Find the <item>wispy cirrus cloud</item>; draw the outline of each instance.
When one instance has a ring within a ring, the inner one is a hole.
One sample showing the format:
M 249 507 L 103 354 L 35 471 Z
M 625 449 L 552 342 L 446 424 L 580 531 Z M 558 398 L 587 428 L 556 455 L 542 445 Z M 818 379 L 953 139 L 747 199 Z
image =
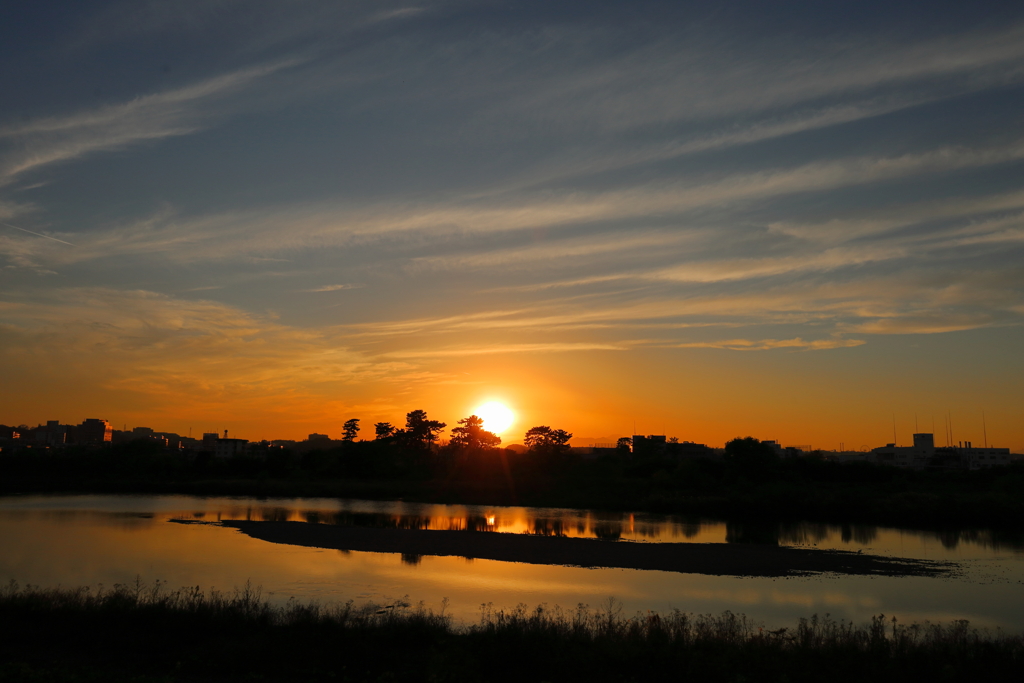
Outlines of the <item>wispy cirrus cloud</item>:
M 47 368 L 74 368 L 76 373 L 94 375 L 95 389 L 125 391 L 175 405 L 203 405 L 222 410 L 235 401 L 240 405 L 259 404 L 276 395 L 311 405 L 332 393 L 331 402 L 347 392 L 344 387 L 379 381 L 429 381 L 429 371 L 394 359 L 379 360 L 346 347 L 332 329 L 304 329 L 284 324 L 273 316 L 256 314 L 214 301 L 182 299 L 150 291 L 79 287 L 55 289 L 42 293 L 7 294 L 0 299 L 0 358 L 7 364 L 54 379 Z
M 743 339 L 735 339 L 718 341 L 698 342 L 692 342 L 674 345 L 678 348 L 705 348 L 722 349 L 738 351 L 752 351 L 782 349 L 801 350 L 821 350 L 843 348 L 851 348 L 865 344 L 865 340 L 845 339 L 833 339 L 805 340 L 798 337 L 791 339 L 782 340 L 770 339 L 753 340 Z
M 576 236 L 563 239 L 547 239 L 542 243 L 498 249 L 413 258 L 410 265 L 412 270 L 451 270 L 468 271 L 501 267 L 517 269 L 564 267 L 567 260 L 586 259 L 611 255 L 621 255 L 636 250 L 648 250 L 663 247 L 680 247 L 707 239 L 706 231 L 692 230 L 681 233 L 673 231 L 654 231 L 643 233 L 603 233 L 595 235 Z
M 579 31 L 550 35 L 543 54 L 561 54 L 558 45 L 564 45 L 566 68 L 533 72 L 529 49 L 539 52 L 535 42 L 524 42 L 519 66 L 533 77 L 533 84 L 524 94 L 521 83 L 514 81 L 506 86 L 519 96 L 493 108 L 479 125 L 491 125 L 495 120 L 544 121 L 549 125 L 611 134 L 673 123 L 711 120 L 757 112 L 781 112 L 802 106 L 819 107 L 833 99 L 852 100 L 869 108 L 872 98 L 891 97 L 890 103 L 933 100 L 1017 82 L 1024 76 L 1024 26 L 1017 24 L 995 30 L 985 29 L 915 41 L 887 40 L 885 35 L 828 37 L 818 44 L 794 43 L 775 36 L 752 35 L 740 46 L 735 37 L 691 29 L 683 40 L 677 31 L 628 51 L 584 58 L 608 33 Z M 514 38 L 497 43 L 508 53 L 518 47 Z M 471 71 L 462 82 L 475 83 Z
M 388 352 L 381 355 L 386 358 L 412 359 L 419 358 L 440 358 L 482 355 L 525 353 L 559 353 L 589 351 L 624 351 L 633 345 L 623 343 L 615 344 L 608 344 L 584 342 L 578 343 L 562 342 L 560 343 L 538 343 L 482 345 L 478 346 L 464 346 L 453 348 L 429 349 Z
M 337 248 L 370 244 L 402 235 L 405 241 L 417 233 L 434 240 L 448 236 L 453 239 L 466 235 L 545 229 L 562 229 L 594 222 L 643 220 L 653 215 L 684 215 L 688 212 L 802 193 L 827 191 L 902 178 L 983 167 L 1024 159 L 1024 142 L 1017 140 L 1009 144 L 990 148 L 943 147 L 926 152 L 887 157 L 859 157 L 744 173 L 731 173 L 711 182 L 663 181 L 656 185 L 598 192 L 544 193 L 541 197 L 526 195 L 500 201 L 451 201 L 443 204 L 369 205 L 309 205 L 229 212 L 182 219 L 164 213 L 142 221 L 97 233 L 80 241 L 77 251 L 40 251 L 41 257 L 50 256 L 56 264 L 76 262 L 118 254 L 166 254 L 182 261 L 246 259 L 295 252 L 312 248 Z
M 531 306 L 488 310 L 470 314 L 343 325 L 345 339 L 369 353 L 407 353 L 409 346 L 429 338 L 442 345 L 457 339 L 478 339 L 475 347 L 506 348 L 507 332 L 514 329 L 524 350 L 571 338 L 575 344 L 581 338 L 627 348 L 642 348 L 647 345 L 686 348 L 710 347 L 736 350 L 792 347 L 820 350 L 861 345 L 867 341 L 843 336 L 851 334 L 926 334 L 983 327 L 1024 324 L 1019 311 L 1020 292 L 1024 290 L 1024 272 L 1010 268 L 983 272 L 961 267 L 955 274 L 938 274 L 918 265 L 874 270 L 864 276 L 791 278 L 754 288 L 732 285 L 710 289 L 705 284 L 687 289 L 654 289 L 621 298 L 615 291 L 570 297 L 535 299 Z M 738 327 L 782 329 L 798 332 L 793 337 L 722 337 L 714 331 Z M 828 337 L 809 339 L 798 331 L 810 325 Z M 650 338 L 638 343 L 635 335 L 643 329 Z
M 303 290 L 301 291 L 309 293 L 330 292 L 354 289 L 359 289 L 365 287 L 365 284 L 353 283 L 349 283 L 347 284 L 342 284 L 326 285 L 310 289 Z
M 283 45 L 290 46 L 296 42 L 317 43 L 328 37 L 348 34 L 378 24 L 410 18 L 443 4 L 436 0 L 425 7 L 410 5 L 403 0 L 380 0 L 370 3 L 339 3 L 321 0 L 303 1 L 298 12 L 296 7 L 285 7 L 272 0 L 180 0 L 172 4 L 154 3 L 139 3 L 128 0 L 111 2 L 91 16 L 86 16 L 65 47 L 73 53 L 130 39 L 158 39 L 169 36 L 217 35 L 241 52 L 258 54 Z M 241 28 L 243 16 L 245 28 Z
M 298 59 L 288 59 L 265 65 L 250 67 L 204 80 L 188 86 L 138 97 L 130 101 L 66 115 L 46 117 L 19 124 L 0 125 L 0 141 L 8 142 L 8 149 L 0 154 L 0 186 L 11 183 L 17 176 L 46 165 L 78 158 L 90 153 L 117 149 L 151 140 L 190 134 L 207 127 L 219 113 L 212 106 L 226 96 L 237 92 L 274 73 L 300 63 Z

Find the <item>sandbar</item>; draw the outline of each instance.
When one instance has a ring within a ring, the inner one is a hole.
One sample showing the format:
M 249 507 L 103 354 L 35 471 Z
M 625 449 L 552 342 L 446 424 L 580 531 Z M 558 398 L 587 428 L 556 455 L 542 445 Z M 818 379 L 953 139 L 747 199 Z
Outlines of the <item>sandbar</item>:
M 956 563 L 906 558 L 897 558 L 846 551 L 750 544 L 692 543 L 651 543 L 474 531 L 425 530 L 345 526 L 300 522 L 225 520 L 218 525 L 234 528 L 251 537 L 273 543 L 337 550 L 400 554 L 408 556 L 457 556 L 469 558 L 534 564 L 652 570 L 712 575 L 727 575 L 747 577 L 778 577 L 823 574 L 896 576 L 944 576 L 959 568 Z

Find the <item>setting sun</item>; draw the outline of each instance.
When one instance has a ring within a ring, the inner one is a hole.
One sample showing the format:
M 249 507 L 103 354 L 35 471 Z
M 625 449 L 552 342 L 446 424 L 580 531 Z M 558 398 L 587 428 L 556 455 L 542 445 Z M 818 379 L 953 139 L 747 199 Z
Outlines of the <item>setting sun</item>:
M 474 410 L 474 414 L 483 419 L 483 426 L 486 430 L 496 434 L 500 434 L 506 431 L 515 421 L 515 415 L 512 410 L 502 403 L 496 401 L 492 401 L 481 405 Z

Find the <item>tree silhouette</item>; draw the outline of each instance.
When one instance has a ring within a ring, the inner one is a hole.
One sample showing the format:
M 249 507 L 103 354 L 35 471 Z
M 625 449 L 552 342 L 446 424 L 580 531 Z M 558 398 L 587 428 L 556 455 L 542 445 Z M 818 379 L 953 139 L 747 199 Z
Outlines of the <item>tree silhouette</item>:
M 568 442 L 572 438 L 572 434 L 560 429 L 553 429 L 548 426 L 536 426 L 527 431 L 524 438 L 524 444 L 532 451 L 551 453 L 563 453 L 569 450 Z
M 619 451 L 630 452 L 632 449 L 632 437 L 621 437 L 617 440 L 616 447 Z
M 394 435 L 397 430 L 390 422 L 379 422 L 374 424 L 375 432 L 375 438 L 379 440 L 388 438 Z
M 353 418 L 346 421 L 343 426 L 342 442 L 353 442 L 355 439 L 359 431 L 359 424 L 360 420 L 356 418 Z
M 736 438 L 730 441 L 725 445 L 725 459 L 740 467 L 749 474 L 762 474 L 779 463 L 779 457 L 771 445 L 764 443 L 753 437 Z
M 502 441 L 497 435 L 483 429 L 483 420 L 474 414 L 464 419 L 458 421 L 460 426 L 452 429 L 450 442 L 454 445 L 470 449 L 489 448 L 499 445 Z
M 439 432 L 446 428 L 446 423 L 427 419 L 427 413 L 423 410 L 414 410 L 407 414 L 406 428 L 401 432 L 404 439 L 408 445 L 421 448 L 427 448 L 436 441 Z

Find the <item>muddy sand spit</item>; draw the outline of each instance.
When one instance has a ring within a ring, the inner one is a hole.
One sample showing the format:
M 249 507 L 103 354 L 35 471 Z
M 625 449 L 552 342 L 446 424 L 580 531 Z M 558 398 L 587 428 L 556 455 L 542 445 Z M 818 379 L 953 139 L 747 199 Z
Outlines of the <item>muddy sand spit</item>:
M 854 575 L 908 576 L 946 576 L 958 567 L 955 563 L 888 557 L 844 551 L 745 544 L 675 543 L 645 543 L 474 531 L 420 530 L 329 525 L 298 522 L 224 520 L 219 525 L 235 528 L 254 538 L 275 543 L 329 549 L 425 556 L 453 556 L 521 563 L 669 571 L 687 573 L 757 577 L 779 577 L 824 573 Z

